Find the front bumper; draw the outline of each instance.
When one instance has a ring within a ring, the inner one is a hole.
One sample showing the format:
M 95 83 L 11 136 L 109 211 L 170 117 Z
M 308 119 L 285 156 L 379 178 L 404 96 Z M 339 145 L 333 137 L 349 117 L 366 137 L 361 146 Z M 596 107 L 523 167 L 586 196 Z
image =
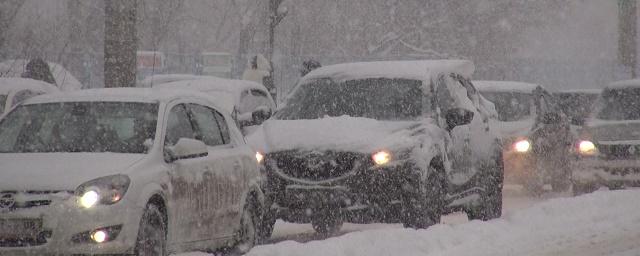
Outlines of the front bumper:
M 42 230 L 47 233 L 45 240 L 41 242 L 22 245 L 8 242 L 0 243 L 0 255 L 34 255 L 105 254 L 129 254 L 133 252 L 141 216 L 143 209 L 124 199 L 116 204 L 108 206 L 99 205 L 89 209 L 83 209 L 79 207 L 73 195 L 63 200 L 55 201 L 46 206 L 18 209 L 10 211 L 0 212 L 0 219 L 8 220 L 17 219 L 33 219 L 42 221 Z M 99 244 L 88 241 L 81 242 L 73 241 L 74 235 L 112 226 L 121 226 L 119 233 L 115 239 Z
M 578 158 L 573 164 L 573 172 L 572 177 L 574 185 L 591 186 L 606 186 L 610 188 L 633 187 L 640 187 L 640 160 L 606 160 L 595 158 Z
M 311 181 L 293 178 L 281 172 L 276 168 L 271 168 L 267 164 L 267 195 L 273 203 L 271 208 L 276 212 L 278 217 L 290 222 L 305 223 L 310 222 L 315 214 L 330 210 L 340 211 L 347 221 L 356 223 L 383 222 L 397 222 L 398 213 L 403 195 L 414 190 L 418 189 L 419 173 L 407 163 L 379 168 L 364 166 L 340 177 L 326 181 Z

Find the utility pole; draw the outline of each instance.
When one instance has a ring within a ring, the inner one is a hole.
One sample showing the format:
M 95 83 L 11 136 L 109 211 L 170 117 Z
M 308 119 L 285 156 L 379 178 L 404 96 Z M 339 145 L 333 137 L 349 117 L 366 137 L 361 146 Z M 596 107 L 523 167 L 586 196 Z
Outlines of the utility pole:
M 275 44 L 275 31 L 277 27 L 287 14 L 287 8 L 280 8 L 280 6 L 284 0 L 269 0 L 268 12 L 269 24 L 269 39 L 267 53 L 267 57 L 269 61 L 271 66 L 270 75 L 270 79 L 263 84 L 268 88 L 274 99 L 277 103 L 277 89 L 275 85 L 274 68 L 274 64 L 273 59 Z
M 621 64 L 630 69 L 632 78 L 636 78 L 637 76 L 636 72 L 637 66 L 637 0 L 618 0 L 619 20 L 618 57 Z
M 105 20 L 104 43 L 104 79 L 105 87 L 134 87 L 136 80 L 137 39 L 136 30 L 136 14 L 137 0 L 105 0 Z

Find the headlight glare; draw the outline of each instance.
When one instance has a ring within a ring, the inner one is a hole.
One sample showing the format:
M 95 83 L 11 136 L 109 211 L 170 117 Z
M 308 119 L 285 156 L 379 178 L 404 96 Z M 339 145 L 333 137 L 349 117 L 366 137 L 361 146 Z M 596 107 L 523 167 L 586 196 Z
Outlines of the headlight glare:
M 521 140 L 520 140 L 515 143 L 514 143 L 513 147 L 515 151 L 521 153 L 525 153 L 529 151 L 531 147 L 531 145 L 529 141 L 525 139 Z
M 590 156 L 595 155 L 597 151 L 597 149 L 595 145 L 592 141 L 584 140 L 582 141 L 580 141 L 578 145 L 578 150 L 581 155 Z
M 117 203 L 122 199 L 129 187 L 130 179 L 125 175 L 114 175 L 100 178 L 87 182 L 81 185 L 76 189 L 75 193 L 78 198 L 78 204 L 84 208 L 91 208 L 98 204 L 108 205 Z
M 384 151 L 380 151 L 378 152 L 373 154 L 372 157 L 373 160 L 376 165 L 383 165 L 389 163 L 391 160 L 391 154 L 388 152 Z
M 264 159 L 264 155 L 262 153 L 258 152 L 256 152 L 256 159 L 258 163 L 262 163 L 262 162 Z

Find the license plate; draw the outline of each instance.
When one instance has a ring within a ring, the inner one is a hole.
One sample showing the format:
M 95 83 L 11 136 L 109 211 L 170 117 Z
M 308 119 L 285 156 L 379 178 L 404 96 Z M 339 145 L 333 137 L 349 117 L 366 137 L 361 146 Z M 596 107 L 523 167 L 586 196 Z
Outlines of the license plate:
M 0 219 L 0 238 L 8 238 L 29 237 L 33 237 L 40 233 L 42 229 L 42 220 L 38 219 Z

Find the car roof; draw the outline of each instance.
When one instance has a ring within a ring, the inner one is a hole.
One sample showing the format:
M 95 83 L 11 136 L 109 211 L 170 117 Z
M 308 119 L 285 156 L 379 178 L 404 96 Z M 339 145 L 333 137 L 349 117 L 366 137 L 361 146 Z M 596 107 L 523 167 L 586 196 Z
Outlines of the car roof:
M 56 86 L 42 81 L 31 79 L 26 78 L 22 78 L 2 77 L 0 80 L 0 95 L 7 95 L 11 92 L 17 91 L 25 89 L 43 91 L 47 93 L 52 93 L 60 91 Z
M 478 80 L 480 81 L 474 81 L 472 82 L 480 92 L 512 92 L 527 93 L 531 93 L 538 87 L 543 87 L 536 84 L 530 83 L 511 81 L 484 81 Z
M 252 81 L 244 80 L 226 79 L 208 76 L 204 76 L 196 79 L 177 81 L 169 83 L 158 84 L 153 86 L 154 88 L 173 89 L 187 89 L 205 92 L 214 91 L 222 91 L 239 95 L 240 92 L 249 89 L 258 89 L 267 92 L 266 86 Z
M 600 94 L 602 90 L 603 89 L 566 89 L 564 90 L 560 90 L 556 93 L 559 94 Z
M 157 74 L 148 76 L 144 79 L 138 82 L 138 86 L 143 87 L 150 87 L 161 84 L 174 82 L 178 81 L 189 80 L 209 78 L 206 76 L 201 76 L 189 74 Z
M 616 89 L 635 88 L 640 88 L 640 79 L 633 79 L 631 80 L 625 80 L 614 82 L 607 86 L 606 89 Z
M 324 66 L 314 70 L 302 78 L 302 81 L 319 79 L 324 78 L 330 78 L 338 82 L 357 79 L 378 78 L 398 78 L 422 80 L 429 80 L 433 78 L 430 76 L 440 73 L 455 73 L 470 78 L 475 69 L 474 65 L 471 61 L 465 60 L 416 60 L 414 61 L 385 61 L 365 62 L 347 63 Z
M 59 102 L 73 102 L 78 101 L 82 102 L 103 101 L 143 102 L 147 103 L 162 102 L 168 102 L 180 98 L 192 98 L 207 99 L 216 105 L 214 99 L 203 94 L 188 90 L 175 90 L 148 88 L 106 88 L 102 89 L 94 89 L 80 90 L 71 92 L 47 94 L 28 99 L 24 104 L 33 104 Z

